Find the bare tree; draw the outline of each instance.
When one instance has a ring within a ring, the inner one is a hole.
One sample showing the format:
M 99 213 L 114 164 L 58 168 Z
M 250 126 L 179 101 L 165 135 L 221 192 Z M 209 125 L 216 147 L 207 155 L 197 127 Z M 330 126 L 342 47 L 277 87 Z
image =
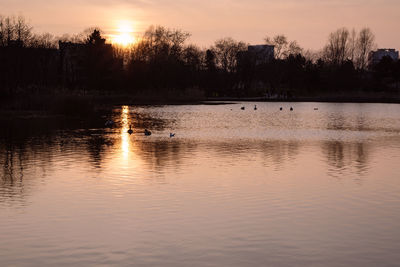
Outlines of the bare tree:
M 289 46 L 287 52 L 287 56 L 292 55 L 296 55 L 301 54 L 303 50 L 297 42 L 298 41 L 291 41 L 289 44 Z
M 347 50 L 348 55 L 348 59 L 349 59 L 354 62 L 356 56 L 357 48 L 357 33 L 355 29 L 353 28 L 349 35 L 348 48 L 348 52 Z
M 334 64 L 341 64 L 346 60 L 348 59 L 349 46 L 350 34 L 347 28 L 341 28 L 333 32 L 329 35 L 328 44 L 325 46 L 324 51 L 324 56 L 327 61 L 329 61 Z
M 319 59 L 322 57 L 322 51 L 320 50 L 316 50 L 318 51 L 308 49 L 303 51 L 302 54 L 307 61 L 310 61 L 314 63 Z
M 64 34 L 55 38 L 56 39 L 62 42 L 68 42 L 77 43 L 83 44 L 84 43 L 87 36 L 87 34 L 85 37 L 84 33 L 77 33 L 79 34 L 74 34 L 72 35 L 68 34 Z
M 11 41 L 14 40 L 14 25 L 13 21 L 16 19 L 10 17 L 6 17 L 4 21 L 4 33 L 5 43 L 7 46 L 10 45 Z
M 16 44 L 20 46 L 29 46 L 32 39 L 32 27 L 27 23 L 26 23 L 24 18 L 20 16 L 16 18 L 14 16 L 10 16 L 4 17 L 0 16 L 0 46 L 8 46 L 12 44 L 12 43 Z
M 57 40 L 52 34 L 48 33 L 44 33 L 42 34 L 37 34 L 33 35 L 32 39 L 30 43 L 30 46 L 38 48 L 42 48 L 53 49 L 57 48 Z
M 238 52 L 247 50 L 248 44 L 240 41 L 236 41 L 228 36 L 227 38 L 223 38 L 216 41 L 212 49 L 216 57 L 216 62 L 219 67 L 225 71 L 230 73 L 236 71 L 237 61 Z
M 264 40 L 265 40 L 266 44 L 275 46 L 274 47 L 274 52 L 275 58 L 279 59 L 283 59 L 288 57 L 291 54 L 298 54 L 302 52 L 302 48 L 300 47 L 296 41 L 290 41 L 290 43 L 285 35 L 277 35 L 272 38 L 267 36 Z
M 186 46 L 183 51 L 183 60 L 185 64 L 191 66 L 197 70 L 200 70 L 201 67 L 203 62 L 204 55 L 204 51 L 203 51 L 198 47 L 195 45 L 191 44 L 187 46 Z
M 185 41 L 190 37 L 190 33 L 181 31 L 179 30 L 170 30 L 168 35 L 171 43 L 171 53 L 177 57 L 178 57 L 181 55 Z
M 26 23 L 24 17 L 20 16 L 16 19 L 14 26 L 15 35 L 16 41 L 20 42 L 24 45 L 28 45 L 31 39 L 32 35 L 32 27 Z
M 374 48 L 375 44 L 374 42 L 375 38 L 373 32 L 368 28 L 363 28 L 358 34 L 354 29 L 350 32 L 345 28 L 341 28 L 330 34 L 327 45 L 325 46 L 323 54 L 325 59 L 330 62 L 334 64 L 342 64 L 345 60 L 350 60 L 354 62 L 356 67 L 360 69 L 365 69 L 367 65 L 368 55 L 370 51 Z
M 171 29 L 166 28 L 161 26 L 151 26 L 143 35 L 140 39 L 132 48 L 132 59 L 135 60 L 147 61 L 156 59 L 166 59 L 172 57 L 180 60 L 182 56 L 182 52 L 184 48 L 184 44 L 189 37 L 191 37 L 189 33 L 181 30 Z
M 0 46 L 5 46 L 4 39 L 5 30 L 4 19 L 2 15 L 0 15 Z
M 372 49 L 374 49 L 375 44 L 374 39 L 375 41 L 375 36 L 369 28 L 363 28 L 359 33 L 356 43 L 357 43 L 357 51 L 356 66 L 361 69 L 365 69 L 367 65 L 368 59 L 368 55 Z
M 287 46 L 288 42 L 286 36 L 282 35 L 277 35 L 272 38 L 268 37 L 265 38 L 265 40 L 266 44 L 270 45 L 274 45 L 274 53 L 276 58 L 282 58 L 283 51 Z

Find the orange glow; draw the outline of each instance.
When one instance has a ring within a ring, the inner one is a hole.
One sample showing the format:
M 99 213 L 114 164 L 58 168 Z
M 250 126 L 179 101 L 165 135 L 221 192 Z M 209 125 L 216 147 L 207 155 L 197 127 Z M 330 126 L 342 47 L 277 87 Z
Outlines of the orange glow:
M 127 106 L 123 106 L 122 109 L 121 120 L 122 124 L 121 131 L 121 149 L 123 156 L 124 159 L 127 159 L 129 154 L 130 146 L 130 137 L 127 133 L 130 124 L 129 119 L 129 107 Z
M 134 43 L 135 42 L 135 38 L 133 34 L 134 32 L 133 23 L 128 21 L 120 21 L 118 24 L 117 30 L 117 34 L 111 36 L 112 38 L 112 43 L 120 45 L 125 47 L 130 45 Z

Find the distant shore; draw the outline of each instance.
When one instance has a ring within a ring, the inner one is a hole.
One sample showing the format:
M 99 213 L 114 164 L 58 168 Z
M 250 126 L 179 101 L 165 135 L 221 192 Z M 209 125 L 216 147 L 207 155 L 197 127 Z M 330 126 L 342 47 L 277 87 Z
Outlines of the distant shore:
M 338 93 L 337 95 L 303 96 L 295 96 L 287 98 L 245 97 L 217 97 L 191 96 L 185 95 L 177 96 L 173 94 L 155 95 L 141 95 L 117 94 L 96 94 L 84 95 L 76 94 L 54 95 L 37 95 L 20 99 L 18 98 L 3 102 L 0 108 L 0 119 L 27 118 L 38 118 L 60 116 L 73 116 L 78 117 L 89 116 L 94 113 L 106 113 L 112 110 L 112 107 L 126 105 L 173 105 L 206 104 L 210 105 L 223 104 L 228 104 L 232 102 L 242 102 L 246 101 L 253 102 L 325 102 L 348 103 L 387 103 L 400 104 L 400 93 L 396 92 L 389 93 L 365 92 L 359 92 L 357 93 Z
M 295 97 L 284 99 L 270 99 L 263 97 L 244 97 L 240 98 L 226 97 L 210 97 L 203 101 L 220 101 L 218 102 L 228 101 L 232 102 L 233 101 L 238 102 L 236 101 L 263 102 L 323 102 L 346 103 L 387 103 L 400 104 L 400 96 L 396 96 L 388 97 L 390 96 L 376 97 L 364 97 L 342 96 L 333 97 L 335 96 L 329 96 L 309 97 L 306 96 L 302 97 Z

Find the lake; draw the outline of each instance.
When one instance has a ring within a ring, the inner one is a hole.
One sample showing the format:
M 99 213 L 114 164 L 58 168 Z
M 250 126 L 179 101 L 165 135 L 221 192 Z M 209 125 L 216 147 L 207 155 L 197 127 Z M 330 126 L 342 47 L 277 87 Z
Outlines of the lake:
M 13 120 L 3 123 L 0 138 L 0 266 L 86 266 L 90 265 L 143 266 L 399 266 L 400 259 L 400 104 L 292 103 L 240 102 L 225 104 L 115 107 L 109 115 L 97 118 Z M 115 122 L 113 128 L 105 128 L 104 123 L 109 118 Z M 150 129 L 152 136 L 144 136 L 144 129 Z M 127 133 L 130 124 L 133 130 L 132 136 Z

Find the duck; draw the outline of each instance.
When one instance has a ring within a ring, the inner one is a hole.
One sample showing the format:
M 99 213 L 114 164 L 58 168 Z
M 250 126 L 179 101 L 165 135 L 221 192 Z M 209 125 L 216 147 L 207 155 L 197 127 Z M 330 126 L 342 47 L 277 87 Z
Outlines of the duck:
M 241 110 L 245 110 L 245 107 L 243 106 L 242 105 Z
M 255 104 L 254 109 L 255 110 L 257 110 L 257 106 Z
M 174 137 L 175 135 L 175 133 L 170 133 L 170 138 Z
M 127 133 L 131 135 L 133 132 L 132 128 L 131 130 L 131 125 L 129 125 L 129 129 L 128 129 Z
M 294 108 L 290 107 L 290 111 L 293 111 L 293 109 Z
M 316 108 L 315 106 L 314 110 L 318 110 L 317 106 Z
M 280 108 L 281 112 L 283 109 L 281 106 Z
M 150 136 L 151 134 L 152 133 L 148 130 L 146 129 L 145 128 L 144 133 L 146 136 Z

